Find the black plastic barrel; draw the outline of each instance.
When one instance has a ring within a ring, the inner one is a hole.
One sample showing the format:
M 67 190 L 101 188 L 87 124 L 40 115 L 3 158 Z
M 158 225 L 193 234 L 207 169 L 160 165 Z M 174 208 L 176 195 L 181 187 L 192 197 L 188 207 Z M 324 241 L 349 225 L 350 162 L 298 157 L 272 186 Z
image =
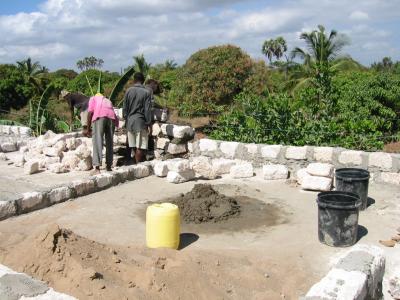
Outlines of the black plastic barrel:
M 336 170 L 335 174 L 336 184 L 336 190 L 339 191 L 351 192 L 359 195 L 360 199 L 362 203 L 359 210 L 364 210 L 367 208 L 368 200 L 368 187 L 370 175 L 369 171 L 363 169 L 355 168 L 341 168 Z
M 333 247 L 346 247 L 354 245 L 357 241 L 358 231 L 358 226 L 359 208 L 361 204 L 359 196 L 353 193 L 338 191 L 320 192 L 317 197 L 318 209 L 318 234 L 320 242 Z

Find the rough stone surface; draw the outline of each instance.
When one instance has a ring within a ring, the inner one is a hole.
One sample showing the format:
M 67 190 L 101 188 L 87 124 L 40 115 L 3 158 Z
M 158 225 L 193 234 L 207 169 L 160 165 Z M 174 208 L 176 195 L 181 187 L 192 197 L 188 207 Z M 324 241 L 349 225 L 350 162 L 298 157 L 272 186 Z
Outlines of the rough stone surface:
M 77 169 L 80 171 L 86 171 L 91 170 L 93 166 L 92 165 L 92 158 L 90 157 L 86 157 L 88 158 L 81 159 L 78 164 Z
M 400 299 L 400 271 L 398 271 L 398 274 L 393 275 L 389 280 L 389 292 L 391 296 L 395 299 Z
M 308 146 L 298 147 L 297 147 L 292 146 L 287 148 L 285 156 L 287 159 L 300 160 L 305 160 L 307 157 L 307 152 Z
M 51 164 L 48 166 L 48 170 L 53 173 L 57 174 L 64 173 L 67 171 L 63 164 L 61 163 L 53 163 L 55 164 Z
M 87 145 L 83 143 L 83 144 L 78 147 L 77 148 L 75 151 L 76 155 L 81 159 L 85 159 L 86 158 L 91 157 L 92 153 L 92 152 L 88 145 Z
M 27 192 L 22 195 L 22 198 L 17 200 L 16 202 L 18 209 L 21 213 L 24 213 L 36 210 L 42 208 L 46 206 L 46 198 L 44 193 L 40 192 Z
M 75 150 L 77 147 L 77 140 L 74 138 L 68 138 L 70 139 L 66 139 L 65 144 L 66 142 L 66 148 L 70 151 Z
M 213 159 L 212 161 L 212 165 L 214 170 L 217 176 L 218 175 L 229 174 L 232 166 L 233 166 L 237 163 L 233 160 L 230 160 L 222 158 L 217 158 L 219 159 Z
M 195 173 L 205 179 L 214 179 L 218 176 L 217 175 L 212 165 L 212 162 L 210 158 L 204 156 L 200 156 L 198 157 L 194 157 L 191 162 L 190 164 L 191 168 L 195 171 Z
M 8 160 L 7 155 L 4 153 L 0 153 L 0 160 L 2 161 L 4 161 Z
M 382 182 L 391 184 L 400 185 L 400 173 L 394 173 L 386 172 L 382 172 L 380 176 L 380 178 Z
M 258 152 L 258 145 L 256 144 L 246 144 L 245 147 L 248 153 L 252 155 L 256 155 Z
M 47 285 L 43 282 L 34 279 L 24 274 L 16 273 L 12 274 L 6 274 L 0 277 L 0 287 L 6 291 L 5 295 L 7 296 L 3 299 L 18 299 L 23 296 L 30 297 L 34 297 L 46 293 L 48 289 Z
M 62 162 L 62 163 L 64 166 L 66 168 L 70 170 L 74 170 L 78 167 L 80 160 L 80 158 L 72 151 L 68 152 L 65 152 L 64 155 Z
M 12 158 L 12 162 L 14 163 L 14 166 L 18 167 L 22 167 L 24 164 L 26 160 L 25 159 L 25 155 L 19 153 L 19 154 Z
M 24 165 L 24 174 L 29 175 L 34 174 L 38 172 L 39 172 L 39 162 L 35 160 L 33 160 L 26 162 Z
M 113 181 L 113 177 L 111 174 L 107 173 L 105 173 L 98 175 L 94 176 L 94 179 L 96 183 L 97 187 L 101 189 L 106 188 L 112 185 Z
M 61 149 L 54 147 L 47 147 L 43 149 L 43 154 L 47 155 L 45 156 L 56 157 L 60 157 L 62 152 L 62 149 Z
M 129 168 L 125 167 L 121 167 L 119 168 L 114 171 L 120 178 L 121 182 L 125 182 L 125 181 L 129 180 L 129 174 L 130 176 Z
M 286 166 L 282 165 L 264 165 L 263 168 L 263 178 L 266 180 L 274 180 L 287 179 L 289 174 L 288 168 Z
M 157 149 L 161 149 L 165 150 L 168 146 L 170 142 L 171 141 L 167 138 L 158 138 L 157 141 L 156 145 Z
M 325 191 L 330 191 L 332 187 L 332 181 L 334 181 L 330 178 L 325 177 L 311 176 L 312 175 L 303 177 L 301 187 L 304 190 Z
M 379 152 L 369 153 L 369 167 L 377 167 L 383 170 L 391 170 L 392 166 L 392 158 L 391 154 L 387 153 Z
M 225 158 L 229 158 L 230 159 L 234 158 L 240 144 L 237 142 L 222 142 L 220 145 L 220 150 L 224 155 Z
M 306 168 L 303 168 L 299 169 L 296 173 L 296 177 L 298 184 L 302 185 L 303 182 L 305 177 L 310 176 L 311 176 L 307 171 L 307 169 Z
M 210 152 L 215 151 L 218 149 L 218 145 L 216 141 L 208 139 L 201 139 L 199 142 L 199 147 L 201 152 Z
M 0 220 L 8 218 L 16 214 L 16 206 L 14 201 L 0 201 Z
M 94 192 L 95 190 L 95 181 L 90 179 L 86 180 L 77 180 L 72 182 L 70 186 L 75 192 L 75 195 L 78 197 L 82 196 L 87 195 Z
M 193 170 L 189 169 L 190 170 L 183 171 L 181 172 L 169 171 L 167 175 L 167 180 L 168 182 L 177 184 L 186 182 L 191 180 L 195 178 L 195 173 Z
M 333 268 L 321 281 L 316 284 L 309 290 L 304 299 L 307 300 L 362 300 L 366 298 L 367 294 L 367 276 L 360 272 L 353 271 L 349 272 L 339 269 Z
M 161 161 L 157 161 L 154 165 L 154 174 L 159 177 L 166 177 L 168 173 L 168 166 L 167 162 Z
M 362 163 L 362 151 L 348 150 L 340 153 L 339 157 L 339 161 L 341 164 L 356 165 L 361 165 Z
M 71 189 L 68 187 L 61 187 L 53 189 L 48 193 L 48 197 L 50 204 L 54 204 L 62 202 L 67 200 L 71 198 L 72 196 Z
M 332 147 L 315 147 L 314 150 L 314 159 L 319 162 L 324 162 L 329 163 L 333 161 L 334 148 Z
M 173 137 L 176 138 L 180 139 L 185 138 L 190 138 L 194 137 L 194 130 L 192 127 L 188 126 L 180 126 L 174 125 L 173 128 Z
M 332 164 L 322 163 L 312 163 L 307 166 L 307 172 L 311 175 L 315 176 L 328 177 L 333 177 L 334 167 Z
M 153 124 L 152 129 L 152 136 L 158 136 L 161 132 L 161 128 L 159 124 L 158 123 L 154 123 L 156 124 Z
M 244 178 L 253 177 L 254 175 L 254 171 L 253 167 L 251 163 L 243 162 L 241 162 L 231 167 L 230 172 L 231 177 L 236 178 Z
M 187 144 L 172 144 L 171 142 L 168 146 L 168 148 L 167 152 L 171 154 L 182 154 L 187 152 L 186 145 Z
M 166 161 L 168 166 L 168 169 L 169 171 L 182 172 L 187 170 L 190 169 L 190 162 L 188 161 L 190 160 L 177 158 L 178 159 L 173 159 Z
M 3 152 L 13 152 L 18 150 L 17 147 L 16 143 L 7 142 L 2 144 L 1 143 L 1 148 Z
M 133 167 L 133 171 L 135 179 L 138 179 L 150 176 L 151 174 L 151 167 L 147 165 L 143 164 L 140 164 Z
M 277 159 L 282 149 L 282 146 L 280 145 L 270 145 L 266 146 L 263 146 L 261 149 L 261 155 L 263 158 L 272 159 Z

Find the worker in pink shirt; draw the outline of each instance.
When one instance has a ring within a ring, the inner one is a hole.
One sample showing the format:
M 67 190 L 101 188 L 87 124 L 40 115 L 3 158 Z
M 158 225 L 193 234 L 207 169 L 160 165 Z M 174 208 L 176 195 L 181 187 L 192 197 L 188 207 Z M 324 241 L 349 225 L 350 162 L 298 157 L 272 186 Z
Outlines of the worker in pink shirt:
M 90 98 L 88 106 L 88 129 L 83 131 L 85 135 L 92 135 L 93 143 L 93 164 L 94 168 L 93 174 L 100 174 L 100 167 L 102 163 L 102 158 L 103 142 L 105 137 L 106 151 L 106 167 L 107 171 L 112 171 L 113 155 L 113 138 L 115 126 L 118 126 L 118 119 L 113 108 L 112 102 L 101 94 L 99 93 Z

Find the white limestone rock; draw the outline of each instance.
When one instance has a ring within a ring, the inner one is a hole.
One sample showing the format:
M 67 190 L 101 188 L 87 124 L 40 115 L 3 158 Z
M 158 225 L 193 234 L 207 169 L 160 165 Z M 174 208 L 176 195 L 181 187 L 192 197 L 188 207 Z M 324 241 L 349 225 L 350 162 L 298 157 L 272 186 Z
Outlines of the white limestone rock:
M 170 143 L 168 146 L 167 151 L 168 153 L 173 154 L 182 154 L 187 152 L 186 145 L 187 144 L 174 144 Z
M 0 161 L 7 161 L 8 159 L 7 155 L 4 153 L 0 153 Z
M 388 171 L 392 169 L 393 161 L 391 154 L 382 152 L 374 152 L 369 154 L 369 167 L 377 167 L 381 169 L 382 170 Z
M 237 163 L 233 160 L 230 160 L 222 158 L 217 158 L 219 159 L 213 159 L 212 161 L 212 165 L 214 170 L 217 176 L 218 175 L 229 174 L 231 170 L 231 168 Z
M 167 160 L 166 162 L 168 166 L 168 170 L 170 171 L 181 172 L 186 171 L 190 169 L 190 164 L 189 160 L 185 159 L 178 158 L 176 159 Z
M 221 142 L 220 146 L 220 150 L 224 155 L 225 158 L 232 159 L 234 158 L 240 144 L 237 142 Z
M 24 163 L 26 162 L 24 154 L 18 154 L 16 155 L 11 159 L 14 164 L 14 166 L 19 167 L 23 167 Z
M 25 136 L 27 137 L 32 136 L 32 132 L 31 128 L 27 127 L 20 127 L 19 130 L 19 132 L 21 136 Z
M 333 181 L 331 178 L 314 176 L 308 175 L 310 176 L 305 176 L 302 180 L 301 188 L 304 190 L 323 191 L 330 191 L 332 187 L 332 183 Z
M 315 147 L 314 150 L 314 159 L 319 162 L 323 162 L 330 163 L 333 161 L 333 157 L 334 149 L 333 147 Z
M 216 141 L 208 139 L 201 139 L 199 142 L 199 147 L 201 152 L 210 152 L 215 151 L 218 149 L 218 145 Z
M 76 149 L 78 145 L 77 144 L 77 139 L 73 137 L 73 138 L 66 139 L 65 144 L 65 145 L 67 149 L 67 150 L 72 151 Z
M 307 171 L 310 175 L 315 176 L 328 177 L 332 178 L 333 176 L 334 171 L 334 167 L 332 164 L 324 163 L 312 163 L 307 166 Z
M 32 211 L 45 206 L 45 203 L 46 199 L 44 194 L 40 192 L 28 192 L 23 194 L 21 199 L 17 200 L 17 204 L 21 212 L 24 213 Z
M 40 156 L 39 165 L 40 168 L 43 168 L 48 169 L 49 165 L 59 163 L 60 161 L 60 157 L 54 157 L 44 156 Z
M 189 169 L 181 172 L 169 171 L 167 175 L 167 180 L 168 182 L 177 184 L 186 182 L 191 180 L 195 178 L 195 173 L 193 170 Z
M 173 128 L 173 137 L 176 138 L 181 139 L 187 137 L 191 138 L 192 136 L 193 138 L 195 133 L 193 128 L 189 126 L 180 126 L 174 125 Z M 163 132 L 164 134 L 164 131 Z
M 261 149 L 261 155 L 263 158 L 270 159 L 277 159 L 282 149 L 282 145 L 266 145 L 268 146 L 263 146 Z
M 254 156 L 255 155 L 258 153 L 258 145 L 256 144 L 246 144 L 245 147 L 246 148 L 248 153 Z
M 311 176 L 307 171 L 307 169 L 306 168 L 302 168 L 300 169 L 296 172 L 296 176 L 298 184 L 302 185 L 303 182 L 305 177 L 310 176 Z
M 254 175 L 254 170 L 252 164 L 247 162 L 241 162 L 231 167 L 230 174 L 232 178 L 246 178 L 253 177 Z
M 158 123 L 154 123 L 156 124 L 153 124 L 152 129 L 152 136 L 156 136 L 155 137 L 159 135 L 161 132 L 161 128 L 159 124 Z
M 270 164 L 272 165 L 264 165 L 263 168 L 263 176 L 265 180 L 278 180 L 287 179 L 289 174 L 289 171 L 287 167 L 283 165 L 276 165 Z
M 397 185 L 400 185 L 400 173 L 382 172 L 380 176 L 381 181 L 385 183 Z
M 86 157 L 88 158 L 81 159 L 78 164 L 77 167 L 78 170 L 81 171 L 86 171 L 91 170 L 93 166 L 92 165 L 92 157 Z
M 292 146 L 287 148 L 286 153 L 285 155 L 286 159 L 300 160 L 304 160 L 307 158 L 307 154 L 308 146 L 298 147 Z
M 60 152 L 67 151 L 67 146 L 65 141 L 63 140 L 61 140 L 57 142 L 53 147 L 58 149 L 62 151 Z
M 167 149 L 168 146 L 170 142 L 171 141 L 167 138 L 158 138 L 157 141 L 156 145 L 157 149 L 163 149 L 163 150 Z
M 23 146 L 19 148 L 19 152 L 23 154 L 24 153 L 28 152 L 29 150 L 30 149 L 26 146 Z
M 195 171 L 195 173 L 205 179 L 214 179 L 218 176 L 217 175 L 212 165 L 212 162 L 210 158 L 204 156 L 200 156 L 198 157 L 194 157 L 191 162 L 190 164 L 191 168 Z
M 86 179 L 88 180 L 78 180 L 74 181 L 71 183 L 71 187 L 75 192 L 76 196 L 78 197 L 82 196 L 87 195 L 95 191 L 95 181 L 90 179 Z
M 1 144 L 1 148 L 3 152 L 14 152 L 18 150 L 17 147 L 16 143 L 12 142 L 6 142 Z
M 35 160 L 33 160 L 26 162 L 24 165 L 24 174 L 29 175 L 34 174 L 39 172 L 39 162 Z
M 75 151 L 76 155 L 81 159 L 85 159 L 91 157 L 92 155 L 91 147 L 90 149 L 87 145 L 88 144 L 82 143 Z
M 133 170 L 134 178 L 138 179 L 150 176 L 151 174 L 151 166 L 149 165 L 144 164 L 146 163 L 142 163 L 132 167 Z
M 47 155 L 45 156 L 56 157 L 60 157 L 61 155 L 63 150 L 59 148 L 53 147 L 47 147 L 43 149 L 43 154 Z
M 55 164 L 51 164 L 48 166 L 48 170 L 53 173 L 58 174 L 67 172 L 67 170 L 62 163 L 53 163 Z
M 97 187 L 101 189 L 106 188 L 112 185 L 113 181 L 113 177 L 112 174 L 108 173 L 104 173 L 97 175 L 93 177 L 96 183 Z
M 341 164 L 360 165 L 362 164 L 362 151 L 348 150 L 340 153 L 339 157 L 339 161 Z
M 66 168 L 70 170 L 74 170 L 77 168 L 78 168 L 79 163 L 81 160 L 76 154 L 74 151 L 64 152 L 62 163 L 64 166 Z
M 159 177 L 166 177 L 168 173 L 168 167 L 167 162 L 163 161 L 156 161 L 154 165 L 154 174 Z
M 0 201 L 0 220 L 2 220 L 10 217 L 15 215 L 16 213 L 16 206 L 14 201 Z
M 48 194 L 48 196 L 50 204 L 54 204 L 66 201 L 72 197 L 72 193 L 70 188 L 68 187 L 60 187 L 58 188 L 52 189 Z

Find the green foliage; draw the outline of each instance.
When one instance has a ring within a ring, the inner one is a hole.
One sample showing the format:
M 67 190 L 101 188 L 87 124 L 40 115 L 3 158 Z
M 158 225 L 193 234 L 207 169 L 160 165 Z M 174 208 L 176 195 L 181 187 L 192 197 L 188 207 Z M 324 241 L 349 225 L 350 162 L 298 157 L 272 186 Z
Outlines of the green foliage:
M 273 56 L 274 57 L 278 60 L 282 57 L 287 50 L 287 46 L 286 41 L 283 37 L 280 36 L 275 39 L 266 40 L 263 45 L 262 48 L 262 53 L 267 56 L 267 57 L 271 63 L 272 61 Z
M 295 99 L 282 93 L 273 95 L 267 98 L 244 93 L 235 98 L 235 105 L 226 113 L 219 117 L 216 128 L 211 132 L 211 137 L 218 139 L 273 144 L 300 145 L 339 146 L 349 148 L 368 150 L 382 149 L 384 143 L 390 141 L 392 136 L 398 133 L 399 126 L 400 78 L 392 75 L 384 74 L 374 75 L 363 72 L 357 73 L 342 73 L 332 79 L 332 88 L 329 93 L 330 100 L 325 102 L 318 102 L 319 91 L 311 86 L 301 90 L 299 97 Z
M 252 59 L 239 48 L 231 45 L 222 45 L 200 50 L 191 56 L 177 74 L 177 78 L 169 96 L 174 102 L 178 103 L 178 107 L 181 114 L 188 115 L 192 115 L 196 113 L 210 113 L 220 109 L 219 106 L 231 103 L 235 95 L 242 91 L 245 80 L 250 76 L 252 68 Z
M 0 65 L 0 109 L 8 111 L 12 108 L 17 109 L 21 108 L 26 105 L 30 98 L 35 94 L 35 90 L 26 80 L 23 74 L 19 71 L 17 67 L 13 65 Z
M 121 76 L 114 86 L 109 98 L 112 103 L 115 103 L 117 98 L 117 97 L 123 89 L 125 85 L 129 80 L 134 73 L 135 73 L 135 69 L 134 68 L 130 68 Z
M 100 58 L 97 58 L 93 56 L 89 56 L 91 57 L 85 57 L 84 59 L 80 60 L 78 60 L 76 64 L 79 70 L 80 69 L 81 71 L 85 71 L 98 68 L 99 69 L 101 68 L 104 62 L 104 60 Z
M 81 73 L 68 83 L 67 90 L 73 92 L 81 92 L 86 95 L 93 95 L 92 91 L 87 82 L 86 77 L 87 77 L 89 82 L 91 86 L 97 86 L 99 77 L 99 70 L 90 69 Z M 102 73 L 102 79 L 104 90 L 106 90 L 113 87 L 115 83 L 120 77 L 118 74 L 112 73 L 106 71 Z

